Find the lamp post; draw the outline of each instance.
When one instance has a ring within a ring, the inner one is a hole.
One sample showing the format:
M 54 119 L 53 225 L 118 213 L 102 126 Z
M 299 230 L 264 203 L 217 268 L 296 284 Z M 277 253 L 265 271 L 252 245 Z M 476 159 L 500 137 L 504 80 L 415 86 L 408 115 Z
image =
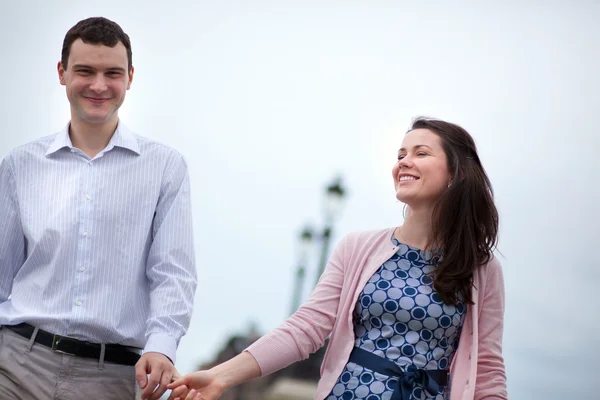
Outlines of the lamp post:
M 313 230 L 309 227 L 305 227 L 300 236 L 299 262 L 296 273 L 290 316 L 299 308 L 301 299 L 304 280 L 308 255 L 313 238 Z
M 317 283 L 324 271 L 327 260 L 329 244 L 332 232 L 333 223 L 341 210 L 345 194 L 345 190 L 342 185 L 341 178 L 337 177 L 331 184 L 327 186 L 326 191 L 324 217 L 325 222 L 321 239 L 322 239 L 322 246 L 320 260 L 316 280 Z

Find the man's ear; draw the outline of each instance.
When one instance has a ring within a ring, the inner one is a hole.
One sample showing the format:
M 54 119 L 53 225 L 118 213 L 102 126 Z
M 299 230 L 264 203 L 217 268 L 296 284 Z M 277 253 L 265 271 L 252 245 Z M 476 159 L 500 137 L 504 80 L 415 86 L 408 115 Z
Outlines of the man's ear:
M 129 78 L 127 88 L 127 90 L 129 90 L 131 86 L 133 79 L 134 71 L 134 67 L 132 66 L 129 72 Z
M 65 69 L 64 69 L 61 61 L 59 61 L 57 65 L 57 69 L 59 77 L 59 81 L 61 85 L 65 85 L 65 81 L 64 77 Z

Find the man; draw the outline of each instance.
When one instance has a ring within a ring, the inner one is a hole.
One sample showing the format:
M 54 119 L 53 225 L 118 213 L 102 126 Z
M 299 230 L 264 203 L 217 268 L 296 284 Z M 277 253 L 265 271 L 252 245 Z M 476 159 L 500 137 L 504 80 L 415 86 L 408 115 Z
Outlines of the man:
M 0 399 L 130 399 L 135 397 L 136 382 L 142 390 L 142 398 L 158 399 L 177 373 L 174 365 L 177 346 L 189 324 L 196 283 L 188 173 L 183 157 L 173 150 L 132 133 L 119 121 L 118 111 L 132 82 L 134 72 L 130 41 L 119 25 L 104 18 L 91 18 L 79 22 L 66 33 L 58 69 L 60 83 L 65 86 L 71 110 L 71 121 L 62 132 L 25 145 L 10 152 L 0 165 L 0 333 Z

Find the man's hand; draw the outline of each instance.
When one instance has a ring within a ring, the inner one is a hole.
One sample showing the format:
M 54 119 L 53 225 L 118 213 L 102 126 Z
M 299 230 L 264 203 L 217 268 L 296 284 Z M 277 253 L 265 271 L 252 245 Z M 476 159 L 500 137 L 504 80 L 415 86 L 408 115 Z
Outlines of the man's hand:
M 143 389 L 142 395 L 142 399 L 147 400 L 157 400 L 167 391 L 167 385 L 180 376 L 170 359 L 162 353 L 154 352 L 147 352 L 142 355 L 136 365 L 136 380 L 140 388 Z

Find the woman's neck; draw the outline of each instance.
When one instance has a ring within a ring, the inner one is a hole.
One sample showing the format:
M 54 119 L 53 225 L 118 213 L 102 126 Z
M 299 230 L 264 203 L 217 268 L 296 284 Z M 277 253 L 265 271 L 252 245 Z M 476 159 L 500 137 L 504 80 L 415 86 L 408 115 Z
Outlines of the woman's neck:
M 404 220 L 403 225 L 397 228 L 394 233 L 396 238 L 401 242 L 420 249 L 426 249 L 432 245 L 431 241 L 432 237 L 431 226 L 431 209 L 425 209 L 415 210 L 408 207 L 408 212 Z

